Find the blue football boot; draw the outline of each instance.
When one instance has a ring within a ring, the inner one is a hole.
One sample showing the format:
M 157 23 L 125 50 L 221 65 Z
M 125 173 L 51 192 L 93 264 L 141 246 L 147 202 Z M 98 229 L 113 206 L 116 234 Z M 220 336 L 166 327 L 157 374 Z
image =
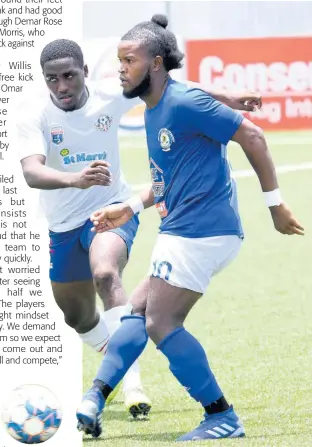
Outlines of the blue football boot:
M 214 440 L 219 439 L 230 438 L 245 437 L 245 431 L 242 423 L 234 411 L 233 406 L 229 406 L 231 407 L 225 411 L 209 415 L 205 413 L 204 419 L 196 429 L 182 436 L 177 439 L 178 442 L 183 441 Z

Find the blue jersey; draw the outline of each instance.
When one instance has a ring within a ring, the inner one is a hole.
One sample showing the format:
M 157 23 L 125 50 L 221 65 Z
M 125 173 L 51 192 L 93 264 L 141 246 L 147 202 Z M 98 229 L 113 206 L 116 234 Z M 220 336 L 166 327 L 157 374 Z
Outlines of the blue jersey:
M 233 235 L 244 236 L 238 211 L 236 187 L 227 158 L 226 145 L 239 127 L 243 119 L 241 114 L 220 103 L 198 88 L 190 88 L 183 84 L 170 79 L 161 100 L 153 109 L 146 109 L 145 120 L 149 158 L 155 202 L 161 218 L 160 232 L 191 238 L 225 235 Z

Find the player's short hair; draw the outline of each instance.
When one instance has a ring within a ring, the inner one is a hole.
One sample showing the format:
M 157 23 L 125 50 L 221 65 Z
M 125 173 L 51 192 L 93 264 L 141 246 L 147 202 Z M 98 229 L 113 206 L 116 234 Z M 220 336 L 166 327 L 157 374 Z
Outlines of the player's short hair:
M 64 39 L 58 39 L 51 42 L 44 47 L 41 53 L 40 60 L 41 67 L 43 68 L 44 64 L 49 61 L 53 61 L 58 59 L 62 59 L 71 57 L 77 62 L 80 68 L 83 68 L 84 64 L 84 57 L 81 49 L 79 45 L 75 42 L 70 40 Z
M 167 16 L 160 14 L 155 14 L 150 21 L 145 21 L 140 23 L 135 26 L 122 37 L 122 40 L 131 40 L 140 42 L 144 45 L 148 46 L 152 56 L 155 57 L 158 55 L 162 57 L 164 66 L 167 72 L 173 69 L 181 68 L 182 66 L 181 62 L 185 55 L 179 50 L 176 37 L 172 32 L 167 29 L 168 21 Z

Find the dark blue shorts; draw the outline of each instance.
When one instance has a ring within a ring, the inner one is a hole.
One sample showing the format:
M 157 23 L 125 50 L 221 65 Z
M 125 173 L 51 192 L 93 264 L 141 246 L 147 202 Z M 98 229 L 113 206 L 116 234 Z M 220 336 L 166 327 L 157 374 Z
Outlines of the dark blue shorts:
M 55 232 L 49 231 L 50 241 L 50 277 L 51 281 L 64 283 L 69 282 L 88 280 L 92 278 L 89 260 L 89 249 L 96 233 L 92 232 L 93 223 L 88 219 L 85 224 L 82 226 L 66 232 Z M 119 228 L 110 231 L 120 236 L 126 244 L 129 256 L 134 239 L 136 235 L 139 223 L 138 215 L 135 215 L 131 220 Z

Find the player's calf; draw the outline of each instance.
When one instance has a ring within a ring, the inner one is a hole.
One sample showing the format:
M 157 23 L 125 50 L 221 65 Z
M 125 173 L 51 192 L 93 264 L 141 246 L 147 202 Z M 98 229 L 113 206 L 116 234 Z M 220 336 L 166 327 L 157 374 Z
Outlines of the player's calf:
M 66 324 L 75 330 L 78 334 L 86 333 L 93 329 L 96 325 L 99 319 L 96 307 L 95 293 L 92 279 L 83 281 L 77 281 L 65 283 L 52 281 L 51 282 L 54 298 L 58 307 L 62 310 Z

